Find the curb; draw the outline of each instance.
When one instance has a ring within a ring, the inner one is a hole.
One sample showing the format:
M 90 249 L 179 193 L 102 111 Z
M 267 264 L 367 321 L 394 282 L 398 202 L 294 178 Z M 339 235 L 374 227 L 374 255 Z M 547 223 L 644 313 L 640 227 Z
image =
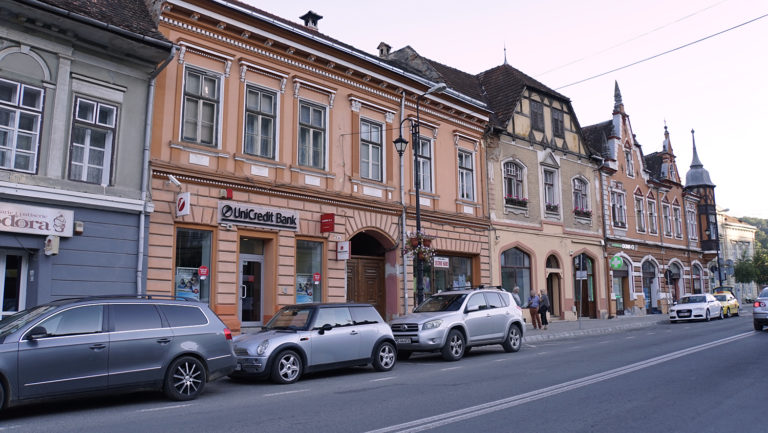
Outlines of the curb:
M 579 336 L 598 335 L 608 334 L 622 332 L 622 331 L 648 327 L 664 322 L 664 320 L 655 320 L 657 321 L 639 322 L 609 327 L 575 330 L 565 331 L 550 333 L 546 333 L 530 336 L 525 336 L 523 339 L 523 343 L 539 342 L 555 340 Z

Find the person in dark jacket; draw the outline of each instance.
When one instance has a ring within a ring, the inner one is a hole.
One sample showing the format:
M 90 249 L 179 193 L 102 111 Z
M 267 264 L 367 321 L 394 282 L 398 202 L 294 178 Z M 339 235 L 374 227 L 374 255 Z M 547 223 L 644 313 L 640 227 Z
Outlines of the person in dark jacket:
M 538 312 L 540 316 L 542 328 L 546 330 L 548 325 L 547 314 L 551 307 L 548 295 L 544 290 L 541 293 Z

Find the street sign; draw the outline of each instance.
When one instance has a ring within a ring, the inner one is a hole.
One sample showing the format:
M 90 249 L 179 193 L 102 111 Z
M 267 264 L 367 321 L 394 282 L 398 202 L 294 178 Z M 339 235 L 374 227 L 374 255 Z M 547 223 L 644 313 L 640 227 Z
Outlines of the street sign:
M 209 269 L 208 267 L 203 265 L 198 268 L 198 274 L 201 280 L 205 280 L 208 277 L 209 273 Z
M 313 280 L 314 284 L 319 284 L 321 279 L 321 274 L 319 273 L 314 273 L 313 276 Z
M 610 267 L 613 269 L 617 270 L 621 268 L 623 264 L 623 260 L 620 256 L 615 256 L 611 259 L 610 263 Z

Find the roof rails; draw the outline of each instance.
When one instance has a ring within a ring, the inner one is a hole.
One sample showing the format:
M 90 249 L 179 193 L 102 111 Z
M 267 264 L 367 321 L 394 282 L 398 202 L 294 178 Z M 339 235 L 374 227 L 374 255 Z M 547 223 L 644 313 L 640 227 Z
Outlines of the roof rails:
M 56 301 L 76 301 L 106 299 L 145 299 L 150 300 L 154 299 L 173 300 L 196 302 L 196 300 L 187 297 L 170 295 L 144 294 L 137 294 L 114 294 L 94 295 L 56 299 Z
M 470 285 L 456 286 L 450 286 L 446 288 L 446 291 L 467 290 L 492 290 L 494 289 L 504 291 L 505 289 L 500 285 L 490 286 L 492 285 L 484 285 L 482 284 L 474 287 Z

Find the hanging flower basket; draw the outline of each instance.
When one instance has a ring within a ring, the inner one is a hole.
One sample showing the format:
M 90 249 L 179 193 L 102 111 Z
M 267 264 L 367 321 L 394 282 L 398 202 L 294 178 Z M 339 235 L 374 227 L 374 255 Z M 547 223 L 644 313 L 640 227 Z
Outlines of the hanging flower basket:
M 409 233 L 407 242 L 404 249 L 404 254 L 411 253 L 416 258 L 426 263 L 431 263 L 435 253 L 435 251 L 431 246 L 432 238 L 425 235 L 425 234 L 418 232 Z
M 411 248 L 414 248 L 418 246 L 419 244 L 419 240 L 417 237 L 413 237 L 409 239 Z
M 430 238 L 426 238 L 426 237 L 422 239 L 422 244 L 426 247 L 431 247 L 431 243 L 432 239 Z

